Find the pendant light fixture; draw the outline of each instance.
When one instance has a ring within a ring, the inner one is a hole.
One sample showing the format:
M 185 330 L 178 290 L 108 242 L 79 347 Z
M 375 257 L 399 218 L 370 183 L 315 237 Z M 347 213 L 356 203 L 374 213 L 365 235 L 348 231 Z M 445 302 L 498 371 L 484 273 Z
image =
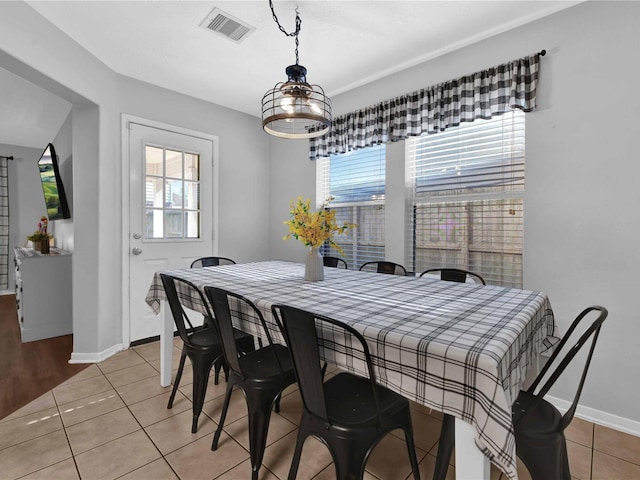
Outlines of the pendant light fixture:
M 280 29 L 285 35 L 295 37 L 295 50 L 296 64 L 288 66 L 285 70 L 287 81 L 278 83 L 262 97 L 262 120 L 263 128 L 267 133 L 281 138 L 300 139 L 317 137 L 326 133 L 329 129 L 331 122 L 331 102 L 320 86 L 307 84 L 306 75 L 307 71 L 305 67 L 299 64 L 298 50 L 299 42 L 298 37 L 301 25 L 301 20 L 296 7 L 296 27 L 294 32 L 288 33 L 280 24 L 274 10 L 272 0 L 268 0 L 274 20 Z

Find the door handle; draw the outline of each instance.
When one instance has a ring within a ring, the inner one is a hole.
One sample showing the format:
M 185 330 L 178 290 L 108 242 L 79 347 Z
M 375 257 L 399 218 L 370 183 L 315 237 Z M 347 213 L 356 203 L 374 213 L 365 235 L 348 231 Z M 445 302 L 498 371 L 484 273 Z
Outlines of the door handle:
M 134 247 L 133 249 L 132 247 L 132 254 L 135 255 L 140 255 L 142 253 L 142 249 L 138 247 Z
M 134 239 L 138 239 L 137 240 L 142 238 L 142 235 L 139 233 L 133 233 L 133 235 L 132 235 Z

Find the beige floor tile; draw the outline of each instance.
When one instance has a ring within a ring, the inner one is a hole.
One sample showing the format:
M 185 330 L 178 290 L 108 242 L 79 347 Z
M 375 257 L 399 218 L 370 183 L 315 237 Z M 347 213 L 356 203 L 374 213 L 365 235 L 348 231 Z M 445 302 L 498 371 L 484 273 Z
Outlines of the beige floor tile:
M 92 364 L 83 370 L 72 377 L 68 379 L 64 382 L 59 385 L 67 385 L 99 376 L 103 376 L 101 371 L 96 364 Z
M 268 446 L 293 431 L 297 430 L 297 426 L 278 414 L 272 412 L 267 437 L 266 445 Z M 225 422 L 224 431 L 232 437 L 246 449 L 249 450 L 248 417 L 244 417 L 232 423 Z
M 221 438 L 219 450 L 215 451 L 210 450 L 213 435 L 208 435 L 165 456 L 168 462 L 182 480 L 198 480 L 215 478 L 232 469 L 249 458 L 249 453 L 237 443 L 223 433 Z
M 380 441 L 371 453 L 365 467 L 365 469 L 377 477 L 391 480 L 398 479 L 405 479 L 412 472 L 406 443 L 394 435 L 386 434 Z M 418 462 L 428 453 L 416 447 L 416 454 Z
M 419 467 L 420 475 L 422 479 L 431 479 L 435 470 L 436 458 L 434 455 L 429 454 L 424 457 L 419 463 Z M 455 467 L 449 467 L 446 476 L 446 480 L 455 480 Z
M 168 410 L 167 406 L 170 396 L 170 392 L 165 393 L 137 403 L 129 406 L 129 408 L 140 424 L 144 427 L 191 409 L 193 404 L 183 395 L 178 391 L 175 396 L 172 408 Z
M 582 419 L 574 417 L 572 421 L 565 431 L 565 436 L 567 440 L 583 445 L 587 447 L 591 448 L 593 444 L 594 424 Z
M 122 408 L 83 422 L 70 427 L 66 429 L 70 444 L 75 456 L 76 455 L 116 439 L 123 437 L 140 429 L 141 427 L 127 408 Z
M 65 427 L 69 427 L 87 420 L 124 407 L 124 403 L 114 389 L 62 405 L 59 407 Z
M 308 437 L 304 444 L 297 476 L 296 480 L 308 480 L 312 478 L 323 470 L 333 462 L 332 456 L 326 446 L 316 439 L 312 437 Z M 287 478 L 296 442 L 297 431 L 295 431 L 266 448 L 263 463 L 268 469 L 282 479 Z
M 437 418 L 441 419 L 442 415 L 442 412 L 440 412 L 429 407 L 418 403 L 414 401 L 410 401 L 410 408 L 415 411 L 422 413 L 422 414 L 434 416 Z
M 224 380 L 224 376 L 222 374 L 218 385 L 215 384 L 212 370 L 212 374 L 209 378 L 205 395 L 205 402 L 207 402 L 217 398 L 222 398 L 226 392 L 227 384 Z M 191 366 L 187 366 L 184 370 L 183 375 L 180 381 L 178 389 L 190 400 L 192 400 L 193 394 L 193 375 Z M 234 392 L 233 396 L 242 394 Z M 174 374 L 173 380 L 175 380 L 175 376 Z
M 519 458 L 517 458 L 517 468 L 518 476 L 519 480 L 532 480 L 528 470 Z
M 336 478 L 335 466 L 332 462 L 332 464 L 328 466 L 317 475 L 318 476 L 313 477 L 313 480 L 335 480 Z M 366 470 L 363 476 L 363 480 L 379 480 L 378 478 L 369 473 Z M 411 480 L 414 478 L 410 476 Z
M 155 355 L 149 353 L 144 357 L 147 362 L 151 365 L 157 370 L 160 371 L 160 352 L 159 347 Z M 178 370 L 181 354 L 181 349 L 173 348 L 172 355 L 172 370 Z M 185 359 L 185 370 L 191 370 L 191 362 L 187 355 Z
M 163 387 L 160 384 L 160 374 L 152 376 L 133 383 L 117 387 L 116 390 L 126 404 L 131 405 L 136 403 L 167 392 L 171 392 L 173 386 Z
M 141 429 L 140 430 L 102 445 L 79 455 L 75 456 L 81 478 L 94 480 L 109 479 L 114 479 L 139 468 L 159 458 L 160 454 L 153 444 Z
M 132 347 L 130 348 L 147 360 L 150 357 L 160 357 L 160 346 L 158 341 L 144 344 Z
M 69 458 L 60 462 L 33 473 L 21 478 L 21 480 L 57 480 L 55 479 L 64 480 L 80 480 L 79 474 L 73 459 Z
M 625 461 L 615 457 L 594 450 L 593 455 L 592 480 L 633 480 L 640 479 L 640 465 Z
M 178 478 L 165 459 L 161 458 L 139 468 L 119 478 L 119 480 L 177 480 Z
M 0 425 L 4 422 L 9 421 L 48 409 L 56 407 L 55 399 L 51 391 L 49 391 L 28 404 L 0 420 Z
M 217 477 L 216 480 L 245 480 L 251 478 L 252 472 L 251 461 L 248 459 L 246 460 L 230 470 Z M 263 465 L 259 471 L 259 476 L 260 480 L 280 480 Z M 314 480 L 319 479 L 316 476 Z
M 236 389 L 232 393 L 225 421 L 225 425 L 232 423 L 239 419 L 248 415 L 246 400 L 242 392 Z M 224 401 L 224 396 L 220 396 L 210 401 L 206 401 L 203 408 L 203 412 L 218 424 L 220 418 Z
M 296 425 L 300 424 L 303 408 L 302 399 L 298 390 L 296 389 L 295 391 L 281 398 L 279 414 L 287 419 Z
M 569 459 L 570 472 L 572 477 L 581 480 L 590 480 L 591 476 L 591 472 L 592 452 L 591 448 L 585 446 L 580 444 L 569 441 L 567 441 L 567 447 Z
M 595 424 L 594 437 L 594 449 L 599 451 L 636 464 L 640 466 L 640 437 L 638 437 Z
M 202 437 L 210 434 L 215 430 L 216 424 L 209 419 L 206 415 L 200 415 L 197 433 L 191 434 L 192 414 L 192 410 L 186 411 L 149 426 L 145 430 L 159 450 L 165 455 L 187 445 L 192 443 Z
M 411 413 L 412 420 L 414 441 L 417 447 L 426 452 L 430 452 L 432 450 L 439 440 L 442 422 L 433 417 L 418 410 L 413 410 Z M 405 439 L 404 431 L 397 429 L 390 433 L 404 441 Z
M 64 430 L 59 430 L 5 449 L 0 450 L 0 464 L 2 467 L 0 473 L 3 478 L 11 479 L 20 477 L 37 471 L 60 462 L 72 456 Z
M 53 389 L 53 393 L 59 406 L 100 393 L 112 390 L 112 386 L 104 376 L 100 375 L 89 379 L 79 381 L 71 384 L 61 385 Z
M 114 387 L 118 387 L 136 382 L 146 378 L 155 376 L 158 373 L 152 366 L 145 362 L 141 364 L 104 374 Z
M 98 366 L 104 374 L 116 371 L 125 368 L 145 363 L 145 359 L 138 354 L 134 349 L 128 349 L 122 351 L 99 363 Z
M 58 409 L 54 407 L 6 422 L 0 423 L 0 450 L 35 438 L 63 428 L 62 423 L 59 416 Z

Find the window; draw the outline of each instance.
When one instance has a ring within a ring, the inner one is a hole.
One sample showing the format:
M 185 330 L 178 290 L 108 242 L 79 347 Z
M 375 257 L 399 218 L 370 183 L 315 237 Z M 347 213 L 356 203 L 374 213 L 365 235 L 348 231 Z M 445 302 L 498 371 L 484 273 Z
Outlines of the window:
M 346 222 L 358 224 L 355 228 L 333 239 L 342 248 L 344 253 L 338 252 L 335 248 L 325 245 L 322 254 L 343 257 L 351 269 L 356 269 L 367 261 L 385 260 L 385 165 L 386 149 L 383 144 L 325 158 L 317 159 L 317 200 L 318 204 L 331 197 L 330 209 L 335 211 L 338 223 Z
M 472 271 L 481 275 L 487 283 L 522 288 L 523 205 L 525 150 L 525 121 L 523 112 L 516 110 L 489 120 L 478 120 L 438 133 L 415 137 L 407 141 L 409 196 L 409 258 L 407 262 L 418 273 L 430 268 L 455 267 Z
M 171 239 L 200 238 L 200 156 L 196 154 L 162 148 L 154 146 L 145 145 L 145 239 Z

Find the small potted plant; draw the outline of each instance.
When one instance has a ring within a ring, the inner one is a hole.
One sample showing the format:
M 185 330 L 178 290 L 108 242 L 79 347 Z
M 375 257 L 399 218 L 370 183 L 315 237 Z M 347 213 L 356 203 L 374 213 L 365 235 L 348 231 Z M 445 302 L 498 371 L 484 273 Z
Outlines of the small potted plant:
M 48 223 L 48 217 L 42 216 L 38 225 L 38 229 L 33 234 L 28 236 L 27 239 L 32 242 L 34 249 L 48 255 L 49 251 L 51 235 L 47 233 Z

